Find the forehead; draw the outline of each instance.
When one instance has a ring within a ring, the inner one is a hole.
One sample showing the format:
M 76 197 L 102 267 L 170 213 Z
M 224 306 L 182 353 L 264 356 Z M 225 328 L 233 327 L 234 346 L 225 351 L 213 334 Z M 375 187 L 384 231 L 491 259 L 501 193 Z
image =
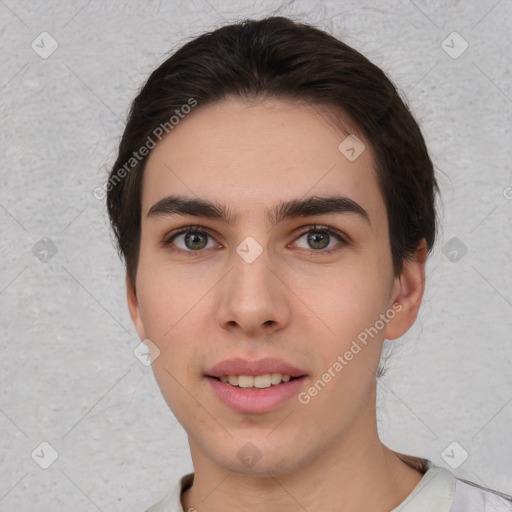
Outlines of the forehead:
M 331 121 L 330 117 L 317 108 L 283 100 L 269 100 L 257 103 L 228 99 L 203 107 L 199 106 L 186 117 L 152 150 L 145 167 L 142 206 L 143 218 L 154 203 L 166 196 L 175 194 L 205 198 L 232 206 L 241 217 L 254 214 L 256 208 L 270 207 L 279 201 L 315 196 L 343 195 L 364 206 L 373 217 L 382 217 L 384 205 L 377 181 L 370 144 L 359 145 L 347 136 L 357 132 L 345 133 Z M 354 152 L 345 152 L 347 144 L 355 148 L 357 158 L 353 159 Z

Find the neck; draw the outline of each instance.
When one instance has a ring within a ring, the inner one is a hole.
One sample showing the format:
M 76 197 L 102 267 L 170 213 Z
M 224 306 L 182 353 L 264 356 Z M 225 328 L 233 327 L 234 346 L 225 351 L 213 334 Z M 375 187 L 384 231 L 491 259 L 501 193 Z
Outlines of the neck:
M 189 439 L 195 472 L 193 486 L 182 494 L 183 510 L 207 510 L 211 512 L 240 512 L 244 511 L 265 512 L 276 510 L 283 512 L 318 512 L 328 510 L 376 512 L 388 511 L 398 506 L 412 491 L 422 478 L 422 474 L 403 461 L 379 440 L 375 419 L 369 423 L 367 418 L 360 418 L 360 425 L 354 424 L 351 429 L 308 462 L 299 461 L 295 470 L 282 474 L 274 474 L 270 470 L 267 476 L 256 476 L 233 472 L 219 466 L 202 454 L 197 446 Z M 372 429 L 359 428 L 371 424 Z

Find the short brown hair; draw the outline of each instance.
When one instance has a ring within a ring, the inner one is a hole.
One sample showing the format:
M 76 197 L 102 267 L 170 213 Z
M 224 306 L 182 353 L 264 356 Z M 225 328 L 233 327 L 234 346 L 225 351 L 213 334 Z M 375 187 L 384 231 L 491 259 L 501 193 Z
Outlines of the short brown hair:
M 225 26 L 191 40 L 161 64 L 151 75 L 133 102 L 119 148 L 118 156 L 109 177 L 107 191 L 107 209 L 116 238 L 118 252 L 125 262 L 128 277 L 134 292 L 140 245 L 141 197 L 143 172 L 147 156 L 134 158 L 134 154 L 150 140 L 158 126 L 170 126 L 169 119 L 193 99 L 199 107 L 230 97 L 243 99 L 284 98 L 328 108 L 340 117 L 347 115 L 374 150 L 379 185 L 386 205 L 394 273 L 398 276 L 403 268 L 404 260 L 415 252 L 421 239 L 425 238 L 429 253 L 434 243 L 436 228 L 435 193 L 439 191 L 434 174 L 434 169 L 418 124 L 385 73 L 357 51 L 331 35 L 312 26 L 283 17 L 271 17 L 261 20 L 249 20 Z

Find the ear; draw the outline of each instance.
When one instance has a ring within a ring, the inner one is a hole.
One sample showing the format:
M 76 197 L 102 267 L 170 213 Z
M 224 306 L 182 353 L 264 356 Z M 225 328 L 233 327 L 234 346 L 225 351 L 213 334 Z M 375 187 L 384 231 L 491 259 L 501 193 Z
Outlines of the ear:
M 147 339 L 141 316 L 137 297 L 133 289 L 130 281 L 128 275 L 126 277 L 126 281 L 127 299 L 128 307 L 132 321 L 141 340 Z
M 405 261 L 401 274 L 395 278 L 392 296 L 392 308 L 396 311 L 396 315 L 388 322 L 385 332 L 385 338 L 391 340 L 398 338 L 407 332 L 414 323 L 421 305 L 425 284 L 425 266 L 427 255 L 427 245 L 425 239 L 421 239 L 417 249 L 413 255 Z

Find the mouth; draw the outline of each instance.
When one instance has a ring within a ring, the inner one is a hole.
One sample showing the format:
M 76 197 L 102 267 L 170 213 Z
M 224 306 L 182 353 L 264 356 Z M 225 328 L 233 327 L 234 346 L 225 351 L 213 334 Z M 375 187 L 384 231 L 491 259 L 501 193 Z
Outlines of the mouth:
M 272 374 L 265 374 L 261 376 L 226 376 L 221 377 L 209 376 L 205 379 L 209 383 L 208 392 L 212 394 L 212 400 L 216 401 L 237 413 L 254 415 L 259 414 L 269 413 L 287 404 L 303 390 L 307 379 L 306 375 L 295 377 L 290 377 L 287 381 L 287 375 L 279 376 L 279 384 L 277 376 L 274 377 L 274 385 L 271 380 L 268 386 L 269 376 L 272 380 Z M 236 382 L 236 377 L 238 377 L 238 384 L 232 384 L 228 381 Z
M 218 363 L 204 373 L 204 377 L 209 384 L 208 393 L 211 393 L 214 401 L 218 401 L 236 412 L 246 414 L 259 414 L 269 412 L 283 405 L 300 392 L 308 377 L 304 371 L 281 359 L 269 357 L 257 360 L 235 357 Z

